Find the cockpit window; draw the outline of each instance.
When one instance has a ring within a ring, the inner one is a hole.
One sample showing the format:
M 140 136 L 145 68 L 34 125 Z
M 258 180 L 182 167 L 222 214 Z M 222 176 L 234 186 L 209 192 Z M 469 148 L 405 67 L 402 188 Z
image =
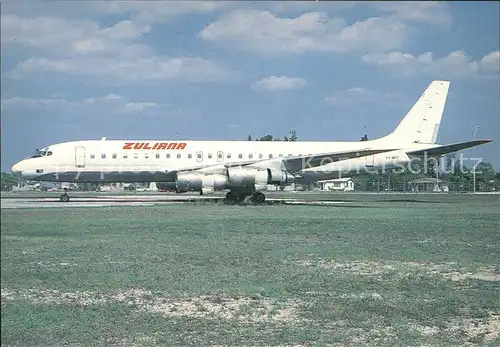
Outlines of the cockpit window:
M 48 151 L 47 148 L 43 148 L 45 149 L 39 150 L 37 149 L 35 154 L 29 158 L 35 158 L 40 157 L 49 156 L 53 154 L 52 151 Z

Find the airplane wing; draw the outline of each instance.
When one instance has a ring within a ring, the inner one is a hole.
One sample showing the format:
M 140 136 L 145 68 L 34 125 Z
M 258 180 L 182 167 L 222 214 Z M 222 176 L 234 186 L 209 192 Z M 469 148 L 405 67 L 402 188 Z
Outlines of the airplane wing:
M 380 153 L 393 151 L 395 149 L 364 149 L 362 150 L 355 150 L 338 152 L 334 152 L 319 154 L 287 157 L 272 159 L 267 161 L 275 161 L 277 160 L 283 164 L 284 169 L 290 173 L 294 173 L 306 169 L 329 164 L 334 162 L 376 154 Z M 264 163 L 259 163 L 260 167 Z
M 476 146 L 487 143 L 492 142 L 492 140 L 473 140 L 475 141 L 470 141 L 434 147 L 427 149 L 418 150 L 407 152 L 408 155 L 417 156 L 422 156 L 426 153 L 428 157 L 433 156 L 440 156 L 445 154 L 450 153 L 456 152 L 464 149 Z
M 290 173 L 294 173 L 304 169 L 316 167 L 334 162 L 381 153 L 392 151 L 396 149 L 364 149 L 362 150 L 355 150 L 308 155 L 284 157 L 268 159 L 262 159 L 231 163 L 203 165 L 203 164 L 170 171 L 171 170 L 166 170 L 166 172 L 171 173 L 191 171 L 198 171 L 208 173 L 212 171 L 216 171 L 231 167 L 250 166 L 263 168 L 280 166 Z

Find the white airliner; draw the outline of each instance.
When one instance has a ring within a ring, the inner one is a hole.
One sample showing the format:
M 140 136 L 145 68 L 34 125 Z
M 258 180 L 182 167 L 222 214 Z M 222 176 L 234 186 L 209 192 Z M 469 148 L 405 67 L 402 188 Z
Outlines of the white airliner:
M 219 190 L 230 190 L 225 197 L 230 201 L 242 201 L 248 197 L 256 202 L 263 202 L 268 184 L 283 185 L 338 177 L 340 173 L 359 172 L 364 169 L 399 168 L 409 164 L 413 157 L 434 157 L 486 143 L 492 140 L 480 140 L 444 145 L 435 144 L 450 84 L 448 81 L 433 81 L 393 132 L 386 136 L 372 140 L 351 142 L 269 141 L 172 141 L 150 140 L 93 140 L 60 143 L 45 147 L 32 156 L 12 166 L 12 172 L 28 180 L 61 182 L 152 182 L 172 188 L 178 192 L 197 191 L 202 194 Z M 66 193 L 61 196 L 61 201 L 70 201 Z

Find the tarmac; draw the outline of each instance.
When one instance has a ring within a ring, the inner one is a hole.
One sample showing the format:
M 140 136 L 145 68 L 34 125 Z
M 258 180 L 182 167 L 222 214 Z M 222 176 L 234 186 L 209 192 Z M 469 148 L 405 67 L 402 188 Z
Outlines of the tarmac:
M 36 208 L 83 207 L 131 206 L 145 206 L 175 204 L 186 204 L 198 202 L 217 203 L 223 203 L 225 198 L 218 196 L 180 195 L 135 195 L 121 196 L 99 195 L 87 197 L 76 196 L 72 198 L 70 194 L 70 202 L 60 202 L 58 197 L 10 197 L 1 199 L 1 209 Z M 346 201 L 318 200 L 313 201 L 299 198 L 284 198 L 274 197 L 272 198 L 267 198 L 264 204 L 271 205 L 278 204 L 301 205 L 334 205 L 351 203 Z
M 226 204 L 224 194 L 216 193 L 210 195 L 163 193 L 150 192 L 127 194 L 120 194 L 96 192 L 70 192 L 70 202 L 59 202 L 60 192 L 8 192 L 1 195 L 1 209 L 32 208 L 95 207 L 118 206 L 148 206 L 157 205 L 201 203 Z M 406 202 L 419 203 L 456 203 L 471 202 L 500 203 L 500 193 L 453 194 L 427 193 L 399 193 L 395 192 L 381 193 L 354 192 L 346 193 L 311 192 L 268 192 L 264 205 L 305 205 L 328 206 L 347 206 L 351 207 L 366 206 L 372 206 L 379 203 L 402 203 Z M 243 204 L 254 204 L 251 202 L 245 202 Z

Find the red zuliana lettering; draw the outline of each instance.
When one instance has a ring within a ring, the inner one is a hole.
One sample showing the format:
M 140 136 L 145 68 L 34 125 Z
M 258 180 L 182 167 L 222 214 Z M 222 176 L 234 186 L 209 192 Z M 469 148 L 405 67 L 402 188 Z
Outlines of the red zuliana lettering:
M 179 143 L 175 142 L 169 143 L 161 142 L 155 143 L 151 148 L 151 143 L 147 142 L 148 143 L 131 142 L 133 143 L 125 143 L 123 147 L 123 149 L 128 150 L 133 150 L 131 149 L 140 150 L 166 150 L 164 149 L 173 150 L 183 150 L 187 147 L 187 143 Z

